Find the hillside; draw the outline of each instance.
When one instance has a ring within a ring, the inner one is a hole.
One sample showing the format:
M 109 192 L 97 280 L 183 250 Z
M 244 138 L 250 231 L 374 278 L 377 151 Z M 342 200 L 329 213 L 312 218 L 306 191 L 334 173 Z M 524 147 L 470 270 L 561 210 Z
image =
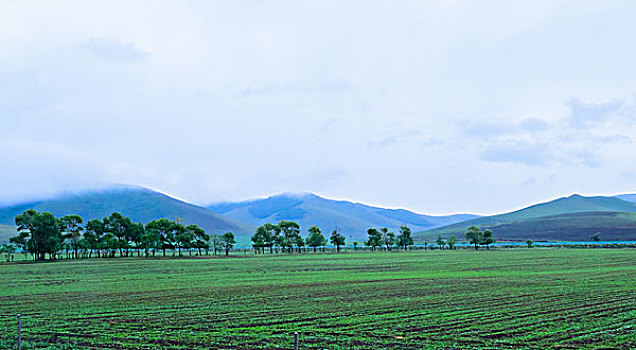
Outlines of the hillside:
M 598 232 L 600 239 L 607 241 L 615 241 L 636 240 L 636 213 L 622 212 L 604 212 L 584 212 L 564 214 L 535 218 L 491 227 L 498 240 L 524 240 L 529 239 L 537 241 L 590 241 L 592 235 Z
M 15 226 L 4 225 L 0 225 L 0 245 L 3 244 L 8 243 L 10 238 L 16 236 L 17 234 L 15 227 Z
M 95 218 L 102 218 L 116 211 L 130 217 L 133 221 L 146 223 L 154 219 L 165 217 L 170 219 L 181 218 L 185 224 L 195 223 L 211 233 L 220 233 L 231 231 L 240 236 L 250 235 L 253 229 L 249 226 L 224 217 L 205 208 L 193 205 L 145 188 L 135 187 L 115 187 L 109 189 L 62 196 L 56 198 L 0 208 L 0 224 L 7 225 L 13 225 L 15 216 L 30 208 L 40 211 L 48 211 L 57 216 L 62 216 L 70 214 L 79 214 L 85 221 Z
M 629 202 L 615 197 L 586 197 L 578 195 L 560 198 L 552 201 L 535 205 L 513 212 L 479 218 L 426 231 L 416 233 L 415 238 L 420 241 L 441 235 L 445 237 L 452 235 L 463 238 L 465 231 L 469 226 L 474 225 L 483 228 L 491 228 L 495 233 L 496 239 L 502 239 L 502 235 L 493 228 L 497 227 L 501 230 L 511 230 L 513 226 L 502 226 L 516 224 L 517 234 L 512 234 L 507 239 L 521 240 L 523 235 L 528 234 L 527 229 L 538 223 L 533 221 L 528 224 L 527 220 L 565 214 L 589 212 L 636 212 L 636 203 Z M 577 218 L 581 220 L 586 216 L 575 216 L 562 218 L 560 222 L 570 227 L 577 224 Z M 583 220 L 581 222 L 583 232 L 587 232 Z M 546 238 L 554 241 L 559 238 Z M 590 218 L 599 216 L 590 214 Z
M 211 205 L 208 208 L 235 220 L 251 224 L 256 226 L 268 222 L 275 223 L 281 220 L 292 220 L 299 223 L 304 233 L 312 225 L 318 225 L 327 236 L 336 226 L 349 240 L 363 240 L 367 238 L 366 230 L 371 227 L 387 227 L 396 232 L 401 224 L 406 224 L 414 231 L 428 229 L 475 218 L 475 215 L 463 214 L 444 216 L 432 216 L 419 214 L 403 209 L 386 209 L 345 201 L 327 199 L 311 193 L 302 194 L 281 194 L 262 199 L 239 202 L 228 202 Z
M 634 203 L 636 203 L 636 194 L 620 194 L 622 195 L 617 195 L 613 197 L 616 198 L 626 201 Z

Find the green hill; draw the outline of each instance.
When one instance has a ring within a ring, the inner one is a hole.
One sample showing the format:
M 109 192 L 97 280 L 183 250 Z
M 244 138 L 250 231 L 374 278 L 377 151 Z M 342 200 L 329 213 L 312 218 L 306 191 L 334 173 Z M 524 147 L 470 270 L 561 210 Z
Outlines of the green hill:
M 490 227 L 498 240 L 510 241 L 514 240 L 555 241 L 590 241 L 593 234 L 598 233 L 601 239 L 607 241 L 615 241 L 636 240 L 636 213 L 628 212 L 601 212 L 580 212 L 547 216 L 498 225 Z
M 0 225 L 0 244 L 3 244 L 8 243 L 10 238 L 16 236 L 17 234 L 15 226 L 5 225 Z
M 40 211 L 48 211 L 57 216 L 62 216 L 70 214 L 79 214 L 85 221 L 95 218 L 102 218 L 114 212 L 118 212 L 130 217 L 133 221 L 146 223 L 154 219 L 165 217 L 171 219 L 179 218 L 186 224 L 194 223 L 200 226 L 210 233 L 220 233 L 231 231 L 244 240 L 245 236 L 252 233 L 252 227 L 225 217 L 205 208 L 193 205 L 145 188 L 119 186 L 100 191 L 95 191 L 61 196 L 56 198 L 0 208 L 0 225 L 13 225 L 15 216 L 30 208 Z
M 402 224 L 407 224 L 413 231 L 428 229 L 475 218 L 476 215 L 462 214 L 443 216 L 434 216 L 419 214 L 403 209 L 385 209 L 347 201 L 327 199 L 311 193 L 301 194 L 281 194 L 262 199 L 239 202 L 228 202 L 211 205 L 208 208 L 227 217 L 256 226 L 268 222 L 275 223 L 281 220 L 292 220 L 299 223 L 304 233 L 312 225 L 318 225 L 326 236 L 336 227 L 344 234 L 348 241 L 352 240 L 367 240 L 366 230 L 371 227 L 387 227 L 396 232 Z
M 502 225 L 523 222 L 527 220 L 557 215 L 587 212 L 636 212 L 636 203 L 630 202 L 613 197 L 604 197 L 600 196 L 592 197 L 586 197 L 578 195 L 572 195 L 572 196 L 560 198 L 552 201 L 535 205 L 516 211 L 508 213 L 484 217 L 417 233 L 415 235 L 416 240 L 421 241 L 442 235 L 444 238 L 454 234 L 459 238 L 463 238 L 467 228 L 472 225 L 478 226 L 482 228 L 492 228 L 497 239 L 502 239 L 501 235 L 494 228 Z M 507 239 L 518 240 L 524 239 L 520 236 L 527 233 L 519 231 L 518 236 L 512 234 Z M 569 225 L 576 224 L 576 220 L 577 216 L 571 216 L 567 221 L 574 220 Z M 556 240 L 559 238 L 546 238 L 547 239 Z M 577 219 L 583 219 L 583 215 Z M 518 230 L 523 228 L 519 225 Z M 511 226 L 505 229 L 510 229 Z M 596 217 L 592 215 L 589 217 Z

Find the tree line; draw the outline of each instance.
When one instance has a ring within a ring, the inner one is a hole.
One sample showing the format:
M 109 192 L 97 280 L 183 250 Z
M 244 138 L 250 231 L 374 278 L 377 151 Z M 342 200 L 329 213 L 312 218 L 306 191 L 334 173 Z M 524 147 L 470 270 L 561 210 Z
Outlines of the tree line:
M 184 225 L 179 219 L 171 220 L 164 218 L 153 220 L 145 224 L 133 222 L 130 218 L 116 212 L 102 219 L 93 219 L 85 223 L 80 215 L 68 215 L 58 218 L 49 212 L 40 212 L 30 209 L 15 217 L 18 235 L 10 239 L 11 244 L 0 245 L 0 253 L 5 253 L 8 260 L 18 248 L 25 254 L 30 252 L 35 260 L 56 259 L 65 253 L 67 258 L 89 258 L 94 256 L 101 258 L 120 256 L 125 257 L 136 255 L 153 256 L 159 251 L 166 257 L 166 250 L 171 250 L 173 255 L 182 256 L 182 251 L 186 249 L 191 256 L 193 251 L 198 255 L 224 251 L 227 256 L 236 243 L 233 232 L 227 232 L 221 235 L 206 233 L 204 229 L 194 224 Z M 320 248 L 323 252 L 329 243 L 339 252 L 341 247 L 345 245 L 346 239 L 338 228 L 333 229 L 328 240 L 317 225 L 309 226 L 307 238 L 302 237 L 300 225 L 293 221 L 282 220 L 276 224 L 266 223 L 258 227 L 250 240 L 255 253 L 302 252 L 311 247 L 315 253 Z M 411 229 L 405 225 L 401 225 L 397 235 L 385 227 L 378 229 L 370 227 L 367 231 L 368 239 L 364 243 L 372 252 L 381 247 L 389 251 L 397 247 L 407 250 L 414 244 Z M 488 248 L 495 241 L 491 230 L 482 231 L 476 226 L 470 226 L 465 235 L 466 240 L 477 250 L 481 244 Z M 439 235 L 436 242 L 440 249 L 454 249 L 458 239 L 454 235 L 445 240 Z M 353 242 L 354 250 L 358 242 Z M 425 248 L 429 245 L 425 241 Z
M 321 229 L 315 225 L 310 226 L 308 230 L 309 234 L 305 239 L 300 234 L 300 225 L 294 221 L 281 220 L 278 224 L 266 223 L 258 227 L 255 233 L 251 238 L 253 248 L 256 253 L 265 253 L 266 249 L 271 253 L 276 252 L 302 252 L 307 247 L 311 247 L 315 253 L 319 248 L 324 251 L 329 242 L 331 245 L 336 247 L 336 251 L 340 252 L 340 247 L 345 245 L 346 239 L 337 228 L 332 231 L 329 240 L 323 235 Z M 377 247 L 386 246 L 387 251 L 395 247 L 403 247 L 405 251 L 414 244 L 412 236 L 411 229 L 405 225 L 402 225 L 397 236 L 386 227 L 379 230 L 375 228 L 369 228 L 367 232 L 369 239 L 364 243 L 374 251 Z M 354 247 L 357 247 L 357 242 L 353 242 Z
M 137 255 L 154 256 L 159 249 L 165 257 L 167 250 L 177 251 L 180 257 L 183 250 L 188 250 L 191 256 L 193 248 L 199 256 L 204 249 L 207 255 L 211 249 L 215 255 L 219 250 L 224 250 L 227 256 L 236 242 L 232 232 L 227 232 L 221 235 L 207 234 L 204 229 L 194 224 L 184 225 L 180 220 L 156 219 L 145 224 L 133 222 L 130 218 L 116 212 L 102 219 L 93 219 L 85 223 L 80 215 L 69 215 L 59 218 L 48 212 L 39 212 L 33 209 L 29 209 L 15 217 L 18 235 L 10 238 L 10 242 L 25 253 L 29 253 L 38 261 L 45 260 L 47 255 L 53 260 L 65 253 L 67 258 L 89 258 L 93 256 L 105 258 L 118 256 L 123 257 Z M 14 248 L 5 246 L 4 250 Z

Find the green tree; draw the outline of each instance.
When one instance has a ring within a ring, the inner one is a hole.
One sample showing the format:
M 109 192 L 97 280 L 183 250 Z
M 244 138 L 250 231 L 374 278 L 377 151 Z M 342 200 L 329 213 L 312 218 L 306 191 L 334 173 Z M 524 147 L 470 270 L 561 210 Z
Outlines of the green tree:
M 322 234 L 320 229 L 315 225 L 313 225 L 308 229 L 309 235 L 306 240 L 307 245 L 313 248 L 315 254 L 317 247 L 322 247 L 326 245 L 327 241 L 323 234 Z
M 305 241 L 301 235 L 299 233 L 297 236 L 296 234 L 295 241 L 296 247 L 298 248 L 298 252 L 301 253 L 305 246 Z
M 128 228 L 127 234 L 127 238 L 137 252 L 137 256 L 140 257 L 140 250 L 143 249 L 144 242 L 143 242 L 145 231 L 145 227 L 141 222 L 137 223 L 131 222 Z
M 484 232 L 483 230 L 483 235 L 481 243 L 482 244 L 486 246 L 487 250 L 489 250 L 490 243 L 491 244 L 495 242 L 494 236 L 493 238 L 493 233 L 491 230 L 487 229 Z
M 444 239 L 443 239 L 441 235 L 438 235 L 437 241 L 436 242 L 439 247 L 443 250 L 446 243 Z
M 175 230 L 175 222 L 172 221 L 165 218 L 161 218 L 152 221 L 146 224 L 146 230 L 154 231 L 159 239 L 159 247 L 163 250 L 163 254 L 164 258 L 166 254 L 166 249 L 170 249 L 174 248 L 174 244 L 175 236 L 174 232 Z
M 340 234 L 339 230 L 337 228 L 332 231 L 332 233 L 330 239 L 331 244 L 335 245 L 336 247 L 337 252 L 341 251 L 340 250 L 340 246 L 344 245 L 346 240 L 344 235 Z
M 89 251 L 89 257 L 91 257 L 93 251 L 96 251 L 99 258 L 101 256 L 100 251 L 105 248 L 102 247 L 102 240 L 104 233 L 104 226 L 102 221 L 98 219 L 92 219 L 86 223 L 85 227 L 84 240 Z
M 469 242 L 469 243 L 474 245 L 475 250 L 478 250 L 479 246 L 483 240 L 483 233 L 479 228 L 479 227 L 473 225 L 469 227 L 465 235 L 465 237 Z
M 382 228 L 381 229 L 383 242 L 387 249 L 388 250 L 390 251 L 392 246 L 395 244 L 395 234 L 392 232 L 388 232 L 388 228 L 384 227 Z
M 104 226 L 104 230 L 106 233 L 110 233 L 115 236 L 118 242 L 118 247 L 120 254 L 120 256 L 124 256 L 124 248 L 126 251 L 126 255 L 128 255 L 128 250 L 130 246 L 128 238 L 129 234 L 130 227 L 132 224 L 131 220 L 127 217 L 117 212 L 113 212 L 110 216 L 103 219 Z
M 174 236 L 174 244 L 178 251 L 178 255 L 182 257 L 182 249 L 189 249 L 192 241 L 194 240 L 194 235 L 191 231 L 186 229 L 186 227 L 179 221 L 175 221 L 172 228 Z
M 532 240 L 528 239 L 527 241 L 526 239 L 526 243 L 528 248 L 532 248 L 534 242 Z
M 17 236 L 13 237 L 10 238 L 10 243 L 14 244 L 16 247 L 22 251 L 24 258 L 25 262 L 27 258 L 28 249 L 27 251 L 27 236 L 22 233 Z
M 61 232 L 59 220 L 55 218 L 53 214 L 46 212 L 41 213 L 31 209 L 29 209 L 15 217 L 15 222 L 19 233 L 16 240 L 24 240 L 28 251 L 33 255 L 35 260 L 41 261 L 45 259 L 47 252 L 52 259 L 56 259 L 57 253 L 62 247 L 64 239 Z
M 367 246 L 371 247 L 371 250 L 374 251 L 376 247 L 382 246 L 383 242 L 382 235 L 377 229 L 373 228 L 369 228 L 367 231 L 368 236 L 368 240 L 366 243 Z
M 447 239 L 447 243 L 449 247 L 449 249 L 453 250 L 457 242 L 457 237 L 453 235 Z
M 404 247 L 405 251 L 407 250 L 409 246 L 413 245 L 413 239 L 411 235 L 411 230 L 408 226 L 404 225 L 403 225 L 401 226 L 400 227 L 400 233 L 397 238 L 398 245 Z
M 268 237 L 267 237 L 269 233 L 263 224 L 257 228 L 257 229 L 253 236 L 251 237 L 252 245 L 256 253 L 257 252 L 264 253 L 264 250 L 267 245 Z
M 115 236 L 112 232 L 105 232 L 104 236 L 102 238 L 102 246 L 104 247 L 105 251 L 104 255 L 108 254 L 107 256 L 111 258 L 115 257 L 116 252 L 121 248 L 121 246 L 119 238 Z
M 161 236 L 160 231 L 156 229 L 150 228 L 146 224 L 142 238 L 142 246 L 145 252 L 145 256 L 149 256 L 151 251 L 154 258 L 157 249 L 161 249 L 162 245 L 162 240 Z
M 221 240 L 223 248 L 225 249 L 225 252 L 226 256 L 229 255 L 229 252 L 236 243 L 235 238 L 232 232 L 226 232 L 221 236 Z
M 210 245 L 209 241 L 211 237 L 206 233 L 204 229 L 195 224 L 191 224 L 187 226 L 186 225 L 186 229 L 191 232 L 194 239 L 192 246 L 198 250 L 198 255 L 202 255 L 201 249 L 205 249 L 208 250 Z
M 82 218 L 78 215 L 68 215 L 61 218 L 60 217 L 61 229 L 64 233 L 63 236 L 70 241 L 70 246 L 74 253 L 74 258 L 77 259 L 78 257 L 79 244 L 81 237 L 81 233 L 84 229 L 80 226 L 83 222 Z
M 601 240 L 600 237 L 600 232 L 598 232 L 594 233 L 590 238 L 593 240 L 591 241 L 599 242 Z
M 215 233 L 212 233 L 210 236 L 211 247 L 213 248 L 213 255 L 216 255 L 218 250 L 222 249 L 221 240 L 221 236 Z
M 12 244 L 4 244 L 0 246 L 0 254 L 5 254 L 6 261 L 9 262 L 13 261 L 13 253 L 14 255 L 16 249 L 14 245 Z
M 300 235 L 300 227 L 298 223 L 291 221 L 281 220 L 276 227 L 279 234 L 276 238 L 279 246 L 284 250 L 292 252 L 293 246 L 298 242 L 299 242 L 298 238 Z

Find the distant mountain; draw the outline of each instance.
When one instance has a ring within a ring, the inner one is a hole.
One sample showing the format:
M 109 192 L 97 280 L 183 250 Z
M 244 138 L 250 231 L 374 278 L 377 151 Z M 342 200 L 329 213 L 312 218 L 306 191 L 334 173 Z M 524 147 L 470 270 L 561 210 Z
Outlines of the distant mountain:
M 261 199 L 238 202 L 227 202 L 210 205 L 208 208 L 235 220 L 254 225 L 260 225 L 267 222 L 275 223 L 281 220 L 292 220 L 298 222 L 304 233 L 312 225 L 319 226 L 325 235 L 329 235 L 332 230 L 337 227 L 348 239 L 362 240 L 367 238 L 366 230 L 371 227 L 387 227 L 396 232 L 402 224 L 406 224 L 414 231 L 427 229 L 476 218 L 476 215 L 464 214 L 441 216 L 432 216 L 419 214 L 403 209 L 385 209 L 347 201 L 327 199 L 311 193 L 301 194 L 283 194 Z
M 613 197 L 616 198 L 626 201 L 634 203 L 636 203 L 636 194 L 620 194 L 622 195 L 617 195 Z
M 496 232 L 496 239 L 505 241 L 530 239 L 536 241 L 591 241 L 591 236 L 598 233 L 601 240 L 608 241 L 636 240 L 636 213 L 628 212 L 613 212 L 599 211 L 597 212 L 581 212 L 546 216 L 492 226 L 490 229 Z
M 566 225 L 570 227 L 580 225 L 581 237 L 585 235 L 587 227 L 594 227 L 587 219 L 601 217 L 599 213 L 594 214 L 591 212 L 636 212 L 636 203 L 629 202 L 615 197 L 605 197 L 601 196 L 591 197 L 586 197 L 579 195 L 560 198 L 552 201 L 535 205 L 519 210 L 508 213 L 484 217 L 459 223 L 437 228 L 423 232 L 419 232 L 415 235 L 417 240 L 431 239 L 440 235 L 446 237 L 454 234 L 459 238 L 463 238 L 467 228 L 472 225 L 478 226 L 484 229 L 489 228 L 493 231 L 497 239 L 502 239 L 502 234 L 509 234 L 507 239 L 520 240 L 530 234 L 529 230 L 537 225 L 541 226 L 550 222 Z M 546 218 L 557 215 L 579 213 L 590 213 L 586 215 L 567 215 L 554 218 Z M 605 220 L 603 224 L 611 226 L 609 221 Z M 615 225 L 620 225 L 623 221 L 617 221 Z M 556 237 L 546 239 L 560 239 Z M 606 219 L 611 217 L 603 217 Z
M 15 226 L 4 225 L 0 225 L 0 245 L 2 244 L 9 243 L 9 239 L 12 237 L 16 236 L 17 234 Z
M 38 201 L 0 208 L 0 225 L 15 225 L 14 217 L 28 209 L 32 208 L 39 211 L 48 211 L 57 216 L 72 214 L 79 214 L 85 221 L 96 218 L 100 219 L 114 212 L 119 212 L 129 217 L 135 222 L 147 223 L 151 220 L 164 217 L 170 219 L 180 218 L 185 224 L 195 223 L 211 233 L 220 233 L 231 231 L 240 236 L 249 235 L 253 231 L 252 227 L 225 217 L 205 208 L 193 205 L 145 188 L 137 187 L 118 186 L 100 191 L 92 191 L 76 194 L 63 195 L 52 199 Z

